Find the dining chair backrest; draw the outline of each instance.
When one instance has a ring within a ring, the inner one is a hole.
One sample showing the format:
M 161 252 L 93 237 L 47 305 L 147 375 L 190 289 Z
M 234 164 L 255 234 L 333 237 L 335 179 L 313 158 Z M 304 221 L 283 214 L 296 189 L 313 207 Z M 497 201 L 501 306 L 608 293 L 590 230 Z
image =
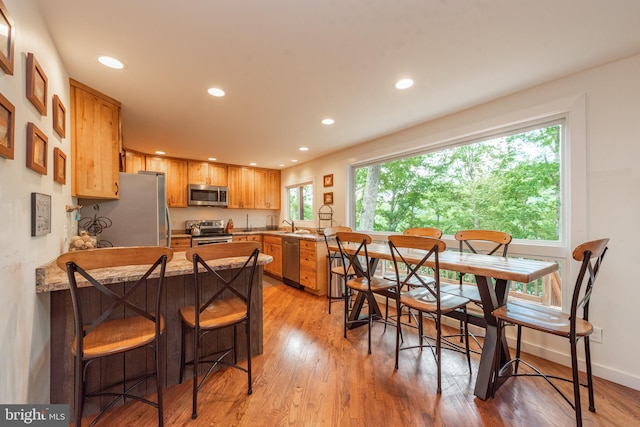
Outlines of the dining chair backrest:
M 372 242 L 371 237 L 367 234 L 355 232 L 338 232 L 336 235 L 336 242 L 338 246 L 345 272 L 345 276 L 350 275 L 347 270 L 350 265 L 353 268 L 357 276 L 361 276 L 369 279 L 374 275 L 370 271 L 371 261 L 368 254 L 367 245 Z M 359 261 L 359 257 L 363 257 L 364 263 Z M 348 246 L 351 250 L 347 250 Z
M 194 312 L 197 334 L 200 314 L 220 298 L 225 297 L 225 292 L 230 292 L 235 298 L 239 298 L 246 306 L 248 317 L 250 313 L 253 280 L 258 260 L 261 243 L 253 241 L 243 241 L 196 246 L 189 249 L 185 252 L 185 257 L 193 262 L 193 272 L 200 271 L 200 274 L 194 274 L 194 284 L 195 302 L 194 307 L 201 307 Z M 203 294 L 201 288 L 205 283 L 210 283 L 203 279 L 203 275 L 212 275 L 220 285 L 213 295 L 204 302 L 199 301 Z M 216 270 L 213 262 L 222 259 L 227 266 L 235 257 L 237 265 L 233 267 L 234 274 L 230 277 L 225 273 L 227 270 Z M 245 283 L 244 277 L 247 271 L 249 275 Z M 247 283 L 246 288 L 242 287 Z
M 84 337 L 106 320 L 115 311 L 120 308 L 128 309 L 154 322 L 160 328 L 160 322 L 156 321 L 156 313 L 160 313 L 161 296 L 166 266 L 167 262 L 173 258 L 173 250 L 165 247 L 149 246 L 139 247 L 116 247 L 73 251 L 62 254 L 56 260 L 58 267 L 67 271 L 74 313 L 76 332 L 76 337 Z M 124 266 L 141 266 L 140 277 L 133 285 L 127 287 L 127 290 L 120 293 L 113 287 L 106 286 L 92 275 L 92 270 Z M 82 305 L 82 300 L 78 294 L 78 276 L 80 276 L 94 288 L 101 292 L 105 301 L 100 315 L 88 326 L 84 324 Z M 146 285 L 146 281 L 154 272 L 159 272 L 159 280 L 153 307 L 149 310 L 145 306 L 135 302 L 133 296 Z M 76 350 L 79 354 L 83 354 L 82 339 L 77 339 L 76 344 Z M 111 305 L 106 305 L 109 300 Z
M 464 230 L 458 231 L 455 235 L 455 239 L 459 241 L 459 251 L 470 251 L 474 253 L 485 253 L 491 255 L 497 254 L 503 256 L 507 256 L 508 247 L 512 240 L 512 236 L 509 234 L 501 231 L 473 229 L 471 230 Z M 492 243 L 496 246 L 491 245 L 490 249 L 482 251 L 478 248 L 478 242 Z M 502 252 L 497 252 L 502 248 Z
M 336 237 L 337 232 L 350 232 L 353 230 L 349 227 L 345 226 L 338 226 L 336 227 L 332 227 L 324 229 L 323 234 L 328 253 L 331 257 L 332 251 L 329 250 L 329 246 L 333 243 L 335 243 Z M 338 258 L 340 257 L 339 253 L 334 255 Z
M 434 261 L 434 275 L 436 292 L 439 287 L 439 262 L 438 253 L 446 250 L 446 243 L 440 239 L 428 237 L 409 235 L 394 235 L 389 237 L 388 242 L 394 265 L 404 264 L 407 268 L 407 274 L 401 274 L 396 268 L 396 279 L 399 290 L 415 281 L 420 282 L 421 286 L 428 289 L 435 295 L 434 289 L 424 281 L 423 276 L 419 274 L 421 269 L 429 259 L 433 257 Z M 412 261 L 407 260 L 408 255 L 411 255 Z M 407 253 L 405 250 L 411 250 Z M 414 261 L 418 258 L 418 262 Z
M 576 247 L 572 253 L 573 259 L 582 263 L 581 265 L 573 292 L 570 312 L 571 328 L 575 333 L 575 320 L 577 320 L 577 312 L 580 307 L 583 311 L 582 316 L 583 320 L 588 320 L 589 314 L 589 304 L 595 282 L 605 255 L 608 249 L 607 246 L 609 239 L 605 238 L 584 243 Z M 581 291 L 584 287 L 584 292 Z
M 408 228 L 403 231 L 403 235 L 417 236 L 430 237 L 440 239 L 443 233 L 440 229 L 429 227 L 420 227 L 416 228 Z

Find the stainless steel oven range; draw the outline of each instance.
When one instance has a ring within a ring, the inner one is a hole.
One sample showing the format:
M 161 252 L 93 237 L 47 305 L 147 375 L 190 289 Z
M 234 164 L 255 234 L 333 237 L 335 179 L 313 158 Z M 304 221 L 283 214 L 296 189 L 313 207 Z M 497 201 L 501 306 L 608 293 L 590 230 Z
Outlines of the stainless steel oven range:
M 192 247 L 201 245 L 231 242 L 232 240 L 232 235 L 224 232 L 225 228 L 224 220 L 187 220 L 185 223 L 185 231 L 192 236 Z

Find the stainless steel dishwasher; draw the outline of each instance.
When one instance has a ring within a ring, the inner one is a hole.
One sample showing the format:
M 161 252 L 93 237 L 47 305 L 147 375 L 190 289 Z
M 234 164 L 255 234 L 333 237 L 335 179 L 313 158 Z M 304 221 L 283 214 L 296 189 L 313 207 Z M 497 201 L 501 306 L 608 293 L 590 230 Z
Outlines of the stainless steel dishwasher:
M 283 251 L 283 282 L 288 285 L 302 289 L 303 287 L 299 282 L 300 275 L 299 262 L 299 239 L 295 237 L 284 236 L 282 237 Z

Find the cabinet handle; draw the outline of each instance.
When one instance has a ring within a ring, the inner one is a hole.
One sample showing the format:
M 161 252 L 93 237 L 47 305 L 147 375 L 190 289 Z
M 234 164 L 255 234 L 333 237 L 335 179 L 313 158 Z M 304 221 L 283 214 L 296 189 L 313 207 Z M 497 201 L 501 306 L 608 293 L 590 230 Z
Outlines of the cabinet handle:
M 115 194 L 116 195 L 118 195 L 119 191 L 119 186 L 117 181 L 115 184 L 116 189 Z

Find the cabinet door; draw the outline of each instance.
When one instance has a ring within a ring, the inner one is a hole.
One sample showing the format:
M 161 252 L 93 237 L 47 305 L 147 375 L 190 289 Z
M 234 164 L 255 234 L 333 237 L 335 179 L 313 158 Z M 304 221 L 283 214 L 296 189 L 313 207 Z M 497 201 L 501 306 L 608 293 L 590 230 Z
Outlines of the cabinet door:
M 187 161 L 183 160 L 157 157 L 146 157 L 146 170 L 151 171 L 161 172 L 165 173 L 166 179 L 167 206 L 171 207 L 187 207 Z
M 167 159 L 168 164 L 167 171 L 167 205 L 170 207 L 188 207 L 187 180 L 187 162 L 183 160 L 173 159 Z
M 267 184 L 268 180 L 267 176 L 268 174 L 267 170 L 259 169 L 254 169 L 254 205 L 256 209 L 268 209 L 267 194 Z
M 280 209 L 280 171 L 263 169 L 254 169 L 254 203 L 256 209 Z
M 228 208 L 242 208 L 247 209 L 254 208 L 254 170 L 251 168 L 232 166 L 228 166 Z
M 71 80 L 71 118 L 73 131 L 72 136 L 72 195 L 79 197 L 114 199 L 118 199 L 119 175 L 119 155 L 121 150 L 120 129 L 120 103 L 80 83 Z
M 263 251 L 264 253 L 273 257 L 273 261 L 269 263 L 264 266 L 264 271 L 269 273 L 280 278 L 282 277 L 282 242 L 281 238 L 277 237 L 269 236 L 264 236 L 263 243 Z
M 266 196 L 267 204 L 269 209 L 280 209 L 281 194 L 280 185 L 280 170 L 269 170 L 267 175 Z
M 187 170 L 188 168 L 188 184 L 208 184 L 209 163 L 205 162 L 198 162 L 188 161 Z
M 223 186 L 227 186 L 228 181 L 227 176 L 227 165 L 216 164 L 208 163 L 208 184 L 211 185 Z
M 146 164 L 145 155 L 143 154 L 132 151 L 125 151 L 125 172 L 130 173 L 137 173 L 140 171 L 146 171 Z

